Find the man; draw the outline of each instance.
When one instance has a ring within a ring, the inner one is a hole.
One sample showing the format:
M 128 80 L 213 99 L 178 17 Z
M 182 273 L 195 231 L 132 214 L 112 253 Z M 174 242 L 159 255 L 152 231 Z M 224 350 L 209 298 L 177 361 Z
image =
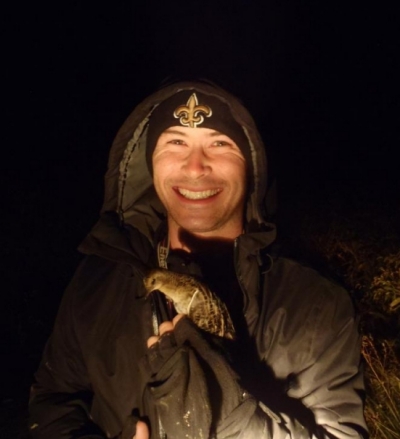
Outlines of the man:
M 106 178 L 106 192 L 101 218 L 80 247 L 86 256 L 66 292 L 32 390 L 30 405 L 30 429 L 34 438 L 168 438 L 350 438 L 367 436 L 362 407 L 363 382 L 360 370 L 360 338 L 353 309 L 347 293 L 309 268 L 278 255 L 271 245 L 275 238 L 275 227 L 265 221 L 263 214 L 266 185 L 266 159 L 263 145 L 251 116 L 235 97 L 213 85 L 196 82 L 174 84 L 155 93 L 138 106 L 121 128 L 112 146 Z M 143 280 L 149 267 L 158 267 L 200 278 L 226 305 L 235 329 L 235 340 L 229 340 L 209 334 L 196 327 L 185 315 L 174 316 L 169 303 L 158 292 L 146 297 Z

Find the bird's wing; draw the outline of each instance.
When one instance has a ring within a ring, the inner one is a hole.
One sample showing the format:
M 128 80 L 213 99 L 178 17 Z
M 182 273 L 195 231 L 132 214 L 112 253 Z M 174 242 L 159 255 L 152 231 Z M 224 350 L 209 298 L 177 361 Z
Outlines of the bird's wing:
M 188 314 L 189 316 L 197 326 L 206 331 L 221 337 L 233 338 L 235 333 L 234 327 L 228 311 L 225 304 L 214 294 L 210 291 L 207 287 L 203 286 L 194 297 Z

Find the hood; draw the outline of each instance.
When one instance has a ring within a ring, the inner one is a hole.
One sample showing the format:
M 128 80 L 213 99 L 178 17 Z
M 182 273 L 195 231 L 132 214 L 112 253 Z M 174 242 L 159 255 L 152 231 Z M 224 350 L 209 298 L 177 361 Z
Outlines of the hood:
M 111 214 L 117 214 L 121 226 L 138 231 L 152 243 L 156 232 L 166 217 L 166 213 L 154 189 L 152 178 L 147 166 L 145 153 L 148 122 L 153 110 L 163 101 L 179 91 L 186 90 L 196 90 L 214 96 L 228 105 L 234 118 L 242 127 L 248 139 L 251 151 L 252 182 L 251 191 L 248 195 L 245 219 L 247 232 L 254 232 L 271 229 L 271 224 L 267 224 L 263 216 L 267 182 L 267 165 L 265 149 L 259 133 L 251 116 L 238 99 L 222 89 L 212 84 L 200 82 L 179 82 L 160 89 L 137 106 L 124 123 L 117 134 L 111 148 L 105 182 L 105 196 L 101 212 L 103 217 Z M 93 230 L 91 234 L 96 234 L 102 220 Z M 103 233 L 102 241 L 109 239 Z

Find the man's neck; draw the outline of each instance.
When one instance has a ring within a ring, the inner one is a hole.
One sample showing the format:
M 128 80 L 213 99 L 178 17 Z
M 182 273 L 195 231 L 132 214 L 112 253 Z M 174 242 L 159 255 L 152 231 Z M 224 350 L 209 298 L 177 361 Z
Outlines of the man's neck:
M 169 246 L 171 250 L 178 250 L 189 253 L 207 254 L 231 252 L 233 242 L 240 233 L 236 236 L 232 237 L 224 237 L 212 236 L 196 235 L 181 229 L 175 234 L 170 234 L 169 239 Z

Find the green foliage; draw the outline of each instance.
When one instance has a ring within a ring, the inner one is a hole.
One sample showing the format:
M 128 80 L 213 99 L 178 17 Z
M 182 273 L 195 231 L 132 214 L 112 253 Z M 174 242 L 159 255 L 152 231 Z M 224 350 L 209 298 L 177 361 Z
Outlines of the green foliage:
M 394 439 L 400 437 L 400 386 L 399 363 L 394 350 L 390 343 L 386 342 L 377 343 L 371 336 L 364 336 L 363 341 L 363 356 L 367 365 L 366 370 L 367 400 L 366 400 L 365 414 L 370 430 L 371 438 Z
M 400 250 L 396 253 L 390 254 L 386 256 L 377 258 L 378 268 L 377 273 L 372 280 L 367 296 L 370 300 L 379 305 L 382 311 L 390 315 L 398 312 L 400 308 Z
M 400 439 L 400 234 L 397 228 L 399 221 L 399 211 L 393 213 L 383 209 L 378 212 L 366 203 L 359 202 L 357 208 L 343 206 L 337 198 L 328 205 L 318 207 L 314 213 L 310 212 L 304 218 L 302 229 L 301 244 L 324 260 L 331 271 L 342 279 L 353 296 L 361 314 L 361 329 L 364 333 L 362 352 L 365 364 L 365 376 L 367 393 L 365 415 L 372 439 Z

